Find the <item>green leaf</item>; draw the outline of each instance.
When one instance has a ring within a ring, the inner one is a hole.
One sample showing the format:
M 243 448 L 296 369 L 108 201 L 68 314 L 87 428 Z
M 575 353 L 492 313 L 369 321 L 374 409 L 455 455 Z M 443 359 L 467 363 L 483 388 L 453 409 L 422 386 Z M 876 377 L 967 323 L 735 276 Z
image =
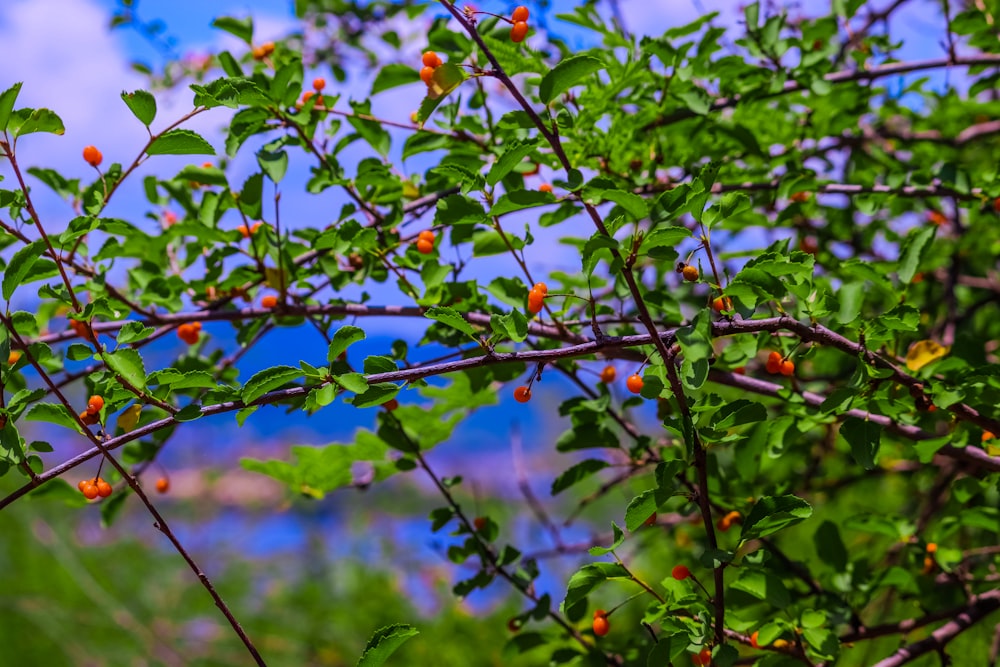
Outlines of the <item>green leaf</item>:
M 628 572 L 620 563 L 598 562 L 586 565 L 572 575 L 567 586 L 567 594 L 561 606 L 564 611 L 586 597 L 593 590 L 610 579 L 619 578 L 629 578 Z
M 123 100 L 138 120 L 148 127 L 153 121 L 157 112 L 156 102 L 154 96 L 145 90 L 138 90 L 130 93 L 124 91 L 120 94 Z
M 331 363 L 335 362 L 346 351 L 348 347 L 354 343 L 365 339 L 366 335 L 363 329 L 352 325 L 347 325 L 337 330 L 332 339 L 328 349 L 327 361 Z
M 937 225 L 927 225 L 911 231 L 900 246 L 900 257 L 898 263 L 898 275 L 901 282 L 905 284 L 911 282 L 919 267 L 921 260 L 937 231 Z
M 804 520 L 812 515 L 812 508 L 806 501 L 793 495 L 786 495 L 777 497 L 764 496 L 759 499 L 755 504 L 743 523 L 741 537 L 741 541 L 767 536 Z
M 210 25 L 230 33 L 240 39 L 248 45 L 252 45 L 253 31 L 253 21 L 251 17 L 243 19 L 239 19 L 232 17 L 218 17 Z
M 495 333 L 502 333 L 509 339 L 514 342 L 521 342 L 526 339 L 528 330 L 528 323 L 526 318 L 520 310 L 515 309 L 501 316 L 495 315 L 491 316 L 491 326 Z
M 79 433 L 82 433 L 81 427 L 78 422 L 75 416 L 71 414 L 65 406 L 60 404 L 38 403 L 31 408 L 31 409 L 23 418 L 29 421 L 37 421 L 51 423 L 66 427 Z
M 486 177 L 486 183 L 491 186 L 495 185 L 499 182 L 517 166 L 530 154 L 535 150 L 536 140 L 527 141 L 515 139 L 506 143 L 506 150 L 496 161 L 491 168 Z
M 259 165 L 263 171 L 273 183 L 279 183 L 283 178 L 287 170 L 288 164 L 288 156 L 286 151 L 282 150 L 273 152 L 262 149 L 257 154 L 257 160 Z
M 244 386 L 241 395 L 243 402 L 247 404 L 252 403 L 270 391 L 277 389 L 290 382 L 303 376 L 302 369 L 288 366 L 276 366 L 258 372 L 251 377 Z
M 412 626 L 403 624 L 395 624 L 378 629 L 369 641 L 356 667 L 379 667 L 406 641 L 420 632 Z
M 338 375 L 333 377 L 334 382 L 348 391 L 359 394 L 365 392 L 370 388 L 364 374 L 351 372 Z
M 600 60 L 592 56 L 578 55 L 566 59 L 545 74 L 539 86 L 539 98 L 544 104 L 548 104 L 556 97 L 570 88 L 582 79 L 602 69 L 604 65 Z
M 840 433 L 850 446 L 852 454 L 857 463 L 867 470 L 875 469 L 880 442 L 882 427 L 871 421 L 855 417 L 847 417 L 840 428 Z
M 0 132 L 6 131 L 16 99 L 23 84 L 22 82 L 18 82 L 0 94 Z
M 402 63 L 393 63 L 385 66 L 380 70 L 373 83 L 371 93 L 373 95 L 388 89 L 416 82 L 420 80 L 419 74 L 416 68 Z
M 146 150 L 147 155 L 216 155 L 215 150 L 205 139 L 193 131 L 182 129 L 174 129 L 159 135 Z
M 436 307 L 428 310 L 425 314 L 427 318 L 438 321 L 448 326 L 466 334 L 471 338 L 476 339 L 476 333 L 472 325 L 467 322 L 458 311 L 447 307 Z
M 46 109 L 21 109 L 14 113 L 12 118 L 14 122 L 10 127 L 13 131 L 14 136 L 18 137 L 39 132 L 50 133 L 60 135 L 64 134 L 65 130 L 62 120 L 53 111 Z
M 31 273 L 33 267 L 45 248 L 44 241 L 36 241 L 23 247 L 13 255 L 4 272 L 2 282 L 2 292 L 4 300 L 9 300 L 15 290 Z
M 104 358 L 109 368 L 139 390 L 144 390 L 146 386 L 146 375 L 142 358 L 136 350 L 129 348 L 123 348 L 113 352 L 104 354 Z
M 146 326 L 140 322 L 126 322 L 119 331 L 116 339 L 119 345 L 124 345 L 133 343 L 148 337 L 155 332 L 155 328 Z
M 766 601 L 773 606 L 779 608 L 784 608 L 790 603 L 791 597 L 788 590 L 778 576 L 770 573 L 744 568 L 741 572 L 739 578 L 731 584 L 731 588 L 745 592 L 758 599 Z
M 624 532 L 616 523 L 612 522 L 613 532 L 613 543 L 608 547 L 595 546 L 589 549 L 588 552 L 591 556 L 599 557 L 612 552 L 623 544 L 625 537 Z
M 553 483 L 551 489 L 551 495 L 556 495 L 586 478 L 605 468 L 609 465 L 606 461 L 595 459 L 587 459 L 572 466 L 556 478 Z
M 381 405 L 395 397 L 400 392 L 400 387 L 394 383 L 386 382 L 380 383 L 368 384 L 367 389 L 359 393 L 351 402 L 356 408 L 363 408 Z

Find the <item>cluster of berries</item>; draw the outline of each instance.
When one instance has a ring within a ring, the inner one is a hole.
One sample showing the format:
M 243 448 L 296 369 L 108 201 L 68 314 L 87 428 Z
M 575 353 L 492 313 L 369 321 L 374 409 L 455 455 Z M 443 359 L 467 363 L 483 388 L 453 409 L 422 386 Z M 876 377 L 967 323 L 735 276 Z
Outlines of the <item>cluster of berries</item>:
M 789 377 L 795 374 L 795 364 L 790 360 L 784 357 L 778 351 L 772 351 L 769 355 L 766 364 L 766 371 L 772 374 L 780 374 Z
M 237 227 L 237 229 L 245 239 L 250 237 L 262 226 L 262 222 L 258 221 L 249 226 L 249 227 L 245 224 Z
M 418 235 L 416 245 L 418 251 L 422 254 L 429 254 L 433 252 L 434 248 L 435 235 L 433 231 L 429 230 L 423 230 Z
M 529 9 L 525 6 L 518 6 L 512 13 L 510 21 L 513 24 L 510 33 L 510 38 L 512 42 L 519 43 L 524 40 L 528 32 L 528 26 L 527 22 L 529 17 Z
M 267 42 L 252 49 L 251 54 L 254 59 L 259 61 L 271 55 L 275 51 L 275 46 L 273 42 Z
M 104 400 L 102 396 L 98 395 L 94 395 L 89 398 L 87 408 L 79 414 L 79 417 L 84 424 L 89 425 L 93 425 L 99 423 L 99 414 L 104 405 Z
M 324 100 L 321 91 L 325 88 L 326 84 L 325 79 L 321 77 L 316 77 L 313 82 L 313 91 L 304 91 L 301 100 L 303 105 L 311 99 L 314 95 L 318 95 L 316 102 L 316 106 L 324 106 Z
M 426 85 L 430 86 L 432 81 L 435 70 L 444 63 L 435 51 L 426 51 L 422 57 L 422 62 L 423 66 L 420 72 L 420 78 Z
M 201 323 L 196 321 L 196 322 L 181 324 L 177 329 L 177 335 L 181 340 L 190 345 L 197 343 L 202 327 Z
M 100 477 L 87 480 L 83 480 L 78 483 L 78 488 L 85 498 L 92 500 L 99 496 L 105 498 L 111 495 L 112 491 L 111 485 Z
M 547 295 L 547 284 L 540 282 L 535 284 L 528 294 L 528 311 L 532 314 L 539 314 L 543 308 L 544 300 Z

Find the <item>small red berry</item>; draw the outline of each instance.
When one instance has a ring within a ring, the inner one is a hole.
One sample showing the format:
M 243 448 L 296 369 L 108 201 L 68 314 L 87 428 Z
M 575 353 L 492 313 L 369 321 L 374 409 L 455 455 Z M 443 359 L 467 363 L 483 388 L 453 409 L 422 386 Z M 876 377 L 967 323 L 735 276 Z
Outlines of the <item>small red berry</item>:
M 511 17 L 512 21 L 517 22 L 527 22 L 529 18 L 529 9 L 525 6 L 519 6 L 514 9 Z
M 433 242 L 423 238 L 419 238 L 416 244 L 417 250 L 422 254 L 429 254 L 433 252 L 434 248 Z
M 608 364 L 602 371 L 600 375 L 600 381 L 605 384 L 609 384 L 613 382 L 616 378 L 616 370 L 614 366 Z
M 88 401 L 87 412 L 93 415 L 99 413 L 104 405 L 104 400 L 102 396 L 98 395 L 95 395 L 90 397 Z
M 422 57 L 422 63 L 425 67 L 436 68 L 442 65 L 443 63 L 440 57 L 433 51 L 426 51 Z
M 82 493 L 87 500 L 92 500 L 98 497 L 99 493 L 97 485 L 88 482 L 87 484 L 82 487 Z
M 673 567 L 671 574 L 675 580 L 682 581 L 688 578 L 691 574 L 689 569 L 686 565 L 680 564 Z
M 766 371 L 772 374 L 778 374 L 780 371 L 781 365 L 783 358 L 781 354 L 776 351 L 772 351 L 769 355 L 766 364 Z
M 83 158 L 87 163 L 96 168 L 101 164 L 103 157 L 101 152 L 94 145 L 88 145 L 83 150 Z
M 96 485 L 97 490 L 100 497 L 105 498 L 111 495 L 113 490 L 110 484 L 104 480 L 99 478 Z
M 170 484 L 168 478 L 162 477 L 156 480 L 155 487 L 157 492 L 163 494 L 161 493 L 166 493 L 169 489 Z
M 478 532 L 482 531 L 486 528 L 487 524 L 487 518 L 480 516 L 474 519 L 473 524 L 474 529 Z
M 751 646 L 756 649 L 762 648 L 758 642 L 758 632 L 756 631 L 751 634 L 750 638 Z
M 780 364 L 779 369 L 780 374 L 789 377 L 794 375 L 795 370 L 795 366 L 793 361 L 787 359 L 783 359 Z
M 712 304 L 712 308 L 717 312 L 722 312 L 725 310 L 732 310 L 732 300 L 728 297 L 723 297 L 715 298 Z
M 400 406 L 397 399 L 393 398 L 383 404 L 383 406 L 387 411 L 391 412 L 395 410 Z
M 429 86 L 432 82 L 435 69 L 436 68 L 424 66 L 420 71 L 420 77 L 423 82 Z
M 324 89 L 326 85 L 326 80 L 322 77 L 316 77 L 313 82 L 313 87 L 316 92 L 320 92 Z
M 641 524 L 645 527 L 650 527 L 656 524 L 657 520 L 657 514 L 658 513 L 654 512 Z
M 552 193 L 553 191 L 552 185 L 547 183 L 544 183 L 539 186 L 539 191 L 541 192 L 548 193 Z
M 514 391 L 514 397 L 517 402 L 524 403 L 528 402 L 531 398 L 531 389 L 527 386 L 518 386 Z
M 802 203 L 809 200 L 810 196 L 810 193 L 805 191 L 794 192 L 790 197 L 790 200 L 797 203 Z
M 529 294 L 528 299 L 528 311 L 533 314 L 538 314 L 542 310 L 544 305 L 545 293 L 535 289 L 532 289 Z
M 638 394 L 642 391 L 644 383 L 643 379 L 637 372 L 626 379 L 626 387 L 631 393 Z
M 598 616 L 593 619 L 592 628 L 595 635 L 601 637 L 607 635 L 610 630 L 610 625 L 606 616 L 602 615 L 603 616 Z
M 266 295 L 261 299 L 261 304 L 262 308 L 268 309 L 272 309 L 276 307 L 278 303 L 278 298 L 274 295 Z
M 514 43 L 521 43 L 525 38 L 528 31 L 528 24 L 522 21 L 520 22 L 515 22 L 511 30 L 510 37 Z

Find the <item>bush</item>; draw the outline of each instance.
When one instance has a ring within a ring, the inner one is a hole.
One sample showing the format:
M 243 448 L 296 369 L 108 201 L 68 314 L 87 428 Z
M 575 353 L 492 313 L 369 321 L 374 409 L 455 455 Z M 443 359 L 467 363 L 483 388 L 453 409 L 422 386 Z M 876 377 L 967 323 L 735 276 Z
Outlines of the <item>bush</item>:
M 717 13 L 640 40 L 589 2 L 553 19 L 535 6 L 494 14 L 456 6 L 311 0 L 295 5 L 309 34 L 327 38 L 258 43 L 250 20 L 222 17 L 214 23 L 246 44 L 205 61 L 176 63 L 151 78 L 150 89 L 190 84 L 193 109 L 179 119 L 162 119 L 151 91 L 124 92 L 121 99 L 150 134 L 131 162 L 108 164 L 98 145 L 83 149 L 90 176 L 82 181 L 30 162 L 32 133 L 64 131 L 56 111 L 16 107 L 21 83 L 0 94 L 1 149 L 14 185 L 2 192 L 3 298 L 26 308 L 0 313 L 2 471 L 9 486 L 0 510 L 29 495 L 100 507 L 106 525 L 127 505 L 142 505 L 200 581 L 252 658 L 344 665 L 341 653 L 305 650 L 325 641 L 322 631 L 253 644 L 268 615 L 236 587 L 223 597 L 160 505 L 171 484 L 157 469 L 164 451 L 194 446 L 184 437 L 208 419 L 240 426 L 266 405 L 303 413 L 366 411 L 369 426 L 347 443 L 294 446 L 272 459 L 247 451 L 242 468 L 281 481 L 299 509 L 341 489 L 376 487 L 397 474 L 429 479 L 438 498 L 429 518 L 456 569 L 455 596 L 506 586 L 522 599 L 488 616 L 491 639 L 511 629 L 503 659 L 516 664 L 889 665 L 995 661 L 1000 478 L 997 257 L 1000 253 L 997 84 L 1000 49 L 993 16 L 979 4 L 923 3 L 946 30 L 940 54 L 915 61 L 895 59 L 907 39 L 885 29 L 907 2 L 878 13 L 859 2 L 834 2 L 834 15 L 802 15 L 747 5 L 740 30 L 722 29 Z M 476 515 L 463 477 L 443 474 L 433 448 L 452 440 L 472 414 L 527 415 L 561 419 L 549 503 L 518 473 L 525 504 Z M 223 157 L 184 166 L 168 178 L 144 176 L 145 210 L 128 220 L 107 213 L 121 187 L 163 156 L 216 156 L 212 141 L 186 127 L 194 116 L 226 118 Z M 384 619 L 363 587 L 351 593 L 354 629 L 369 619 L 391 624 L 375 633 L 359 664 L 378 665 L 418 630 L 414 609 Z M 279 328 L 296 329 L 298 365 L 275 364 L 242 378 L 239 360 Z M 510 528 L 518 517 L 540 523 L 574 570 L 554 590 L 538 581 L 548 563 L 537 542 Z M 564 540 L 563 520 L 605 521 L 614 514 L 609 532 L 582 545 Z M 330 612 L 321 592 L 305 588 L 280 603 L 307 602 L 297 629 Z M 443 611 L 436 629 L 488 665 L 494 645 L 460 637 Z M 368 97 L 357 102 L 342 92 L 365 60 L 377 68 Z M 39 199 L 69 200 L 78 214 L 66 224 L 41 217 Z M 136 633 L 187 604 L 208 609 L 205 596 L 131 618 Z M 386 317 L 410 322 L 393 342 L 365 338 Z M 464 659 L 423 644 L 406 654 L 417 662 Z M 341 203 L 302 220 L 301 212 L 335 194 Z M 400 35 L 399 25 L 430 26 L 425 37 Z M 235 183 L 236 164 L 253 164 L 251 176 Z M 115 24 L 142 26 L 134 13 L 120 13 Z M 87 440 L 91 449 L 74 455 L 66 443 Z M 379 101 L 411 99 L 415 112 Z M 305 342 L 318 331 L 326 348 Z

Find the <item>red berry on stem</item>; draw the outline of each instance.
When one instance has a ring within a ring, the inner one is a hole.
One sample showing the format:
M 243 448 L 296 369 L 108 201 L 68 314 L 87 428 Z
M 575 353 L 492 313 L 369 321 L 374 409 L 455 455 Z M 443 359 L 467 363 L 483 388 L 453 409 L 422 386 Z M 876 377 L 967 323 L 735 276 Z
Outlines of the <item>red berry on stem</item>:
M 671 573 L 673 578 L 676 580 L 681 581 L 689 577 L 691 573 L 689 569 L 686 565 L 681 564 L 674 566 Z
M 515 400 L 521 403 L 525 403 L 529 401 L 531 397 L 531 389 L 527 386 L 518 386 L 514 391 L 514 396 Z
M 101 164 L 103 157 L 101 151 L 91 144 L 83 149 L 83 158 L 87 163 L 96 168 Z
M 642 391 L 644 383 L 643 379 L 637 372 L 626 379 L 626 387 L 631 393 L 638 394 Z
M 512 42 L 518 43 L 522 42 L 526 37 L 528 30 L 528 23 L 521 21 L 523 22 L 515 22 L 511 30 L 510 37 Z
M 512 21 L 517 22 L 527 22 L 529 18 L 529 9 L 525 6 L 517 6 L 513 12 L 511 17 Z

